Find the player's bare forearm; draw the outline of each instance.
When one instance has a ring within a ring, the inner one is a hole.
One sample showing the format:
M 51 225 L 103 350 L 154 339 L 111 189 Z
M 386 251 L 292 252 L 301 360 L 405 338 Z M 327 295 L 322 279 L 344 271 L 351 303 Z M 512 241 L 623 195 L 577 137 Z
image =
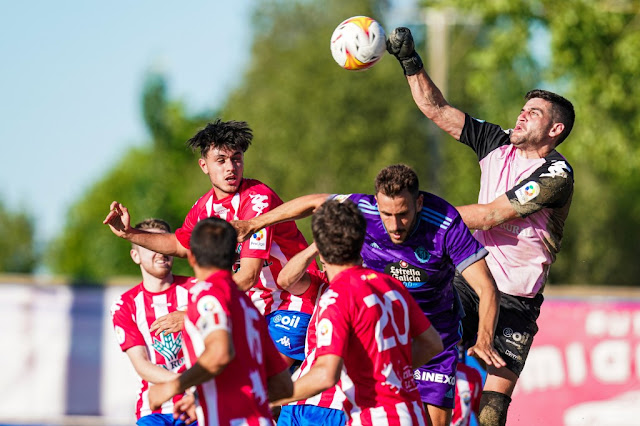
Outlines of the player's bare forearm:
M 488 204 L 474 204 L 456 207 L 467 227 L 473 230 L 488 230 L 503 223 L 518 217 L 519 215 L 510 203 L 506 194 L 502 194 L 492 202 Z
M 291 258 L 280 272 L 277 279 L 277 284 L 282 288 L 295 295 L 301 295 L 310 287 L 311 281 L 307 269 L 315 259 L 318 253 L 315 243 L 312 244 Z
M 464 278 L 478 295 L 479 299 L 479 304 L 478 313 L 479 319 L 477 337 L 475 345 L 469 349 L 469 355 L 479 356 L 486 364 L 500 367 L 505 365 L 504 361 L 495 349 L 493 345 L 495 330 L 498 319 L 500 304 L 500 293 L 484 259 L 481 259 L 468 267 L 462 273 Z
M 264 259 L 256 258 L 245 258 L 240 259 L 240 268 L 233 276 L 233 280 L 241 291 L 247 291 L 250 289 L 259 281 L 264 262 Z
M 312 194 L 296 198 L 285 203 L 265 213 L 245 221 L 231 221 L 238 234 L 238 241 L 241 242 L 246 240 L 254 233 L 263 228 L 283 222 L 300 219 L 310 216 L 316 208 L 322 204 L 330 194 Z
M 430 119 L 439 127 L 448 133 L 457 140 L 459 140 L 465 123 L 465 114 L 461 111 L 451 106 L 445 99 L 441 91 L 433 82 L 424 69 L 415 75 L 407 76 L 412 95 L 416 104 L 426 117 Z
M 269 401 L 275 401 L 291 397 L 293 393 L 293 384 L 291 380 L 291 375 L 288 368 L 273 376 L 267 378 L 267 389 L 268 397 Z
M 294 382 L 292 397 L 282 399 L 272 402 L 273 406 L 283 405 L 319 394 L 335 385 L 339 380 L 342 369 L 343 359 L 335 355 L 324 355 L 318 358 L 309 372 Z
M 429 329 L 412 339 L 412 367 L 416 369 L 427 363 L 435 356 L 443 350 L 443 344 L 440 336 L 433 326 L 430 326 Z
M 168 382 L 176 378 L 177 374 L 151 362 L 149 359 L 147 352 L 146 347 L 142 346 L 134 346 L 126 350 L 126 353 L 130 360 L 136 372 L 142 379 L 151 383 L 161 383 Z

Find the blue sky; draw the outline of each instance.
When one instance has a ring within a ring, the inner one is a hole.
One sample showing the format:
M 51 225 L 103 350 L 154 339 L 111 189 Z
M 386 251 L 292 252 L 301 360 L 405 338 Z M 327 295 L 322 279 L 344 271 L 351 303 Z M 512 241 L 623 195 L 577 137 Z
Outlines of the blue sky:
M 0 18 L 0 142 L 2 149 L 0 200 L 11 210 L 25 209 L 35 218 L 38 241 L 42 244 L 62 230 L 71 204 L 78 199 L 133 146 L 140 146 L 148 139 L 141 115 L 140 97 L 145 75 L 151 70 L 161 71 L 167 77 L 171 98 L 180 99 L 193 111 L 218 107 L 230 89 L 239 85 L 244 67 L 249 61 L 251 37 L 250 22 L 254 0 L 169 2 L 144 0 L 129 1 L 117 0 L 105 2 L 72 0 L 3 1 Z M 400 21 L 412 15 L 413 0 L 397 0 L 387 22 Z
M 3 2 L 0 23 L 0 138 L 2 153 L 0 199 L 11 209 L 25 208 L 35 217 L 39 242 L 47 241 L 63 227 L 68 207 L 77 199 L 132 146 L 141 145 L 148 139 L 141 116 L 140 97 L 144 77 L 149 70 L 160 70 L 167 76 L 171 98 L 181 98 L 193 111 L 220 105 L 230 87 L 237 85 L 243 66 L 248 60 L 250 44 L 250 0 L 169 2 L 143 0 L 129 1 L 41 1 Z

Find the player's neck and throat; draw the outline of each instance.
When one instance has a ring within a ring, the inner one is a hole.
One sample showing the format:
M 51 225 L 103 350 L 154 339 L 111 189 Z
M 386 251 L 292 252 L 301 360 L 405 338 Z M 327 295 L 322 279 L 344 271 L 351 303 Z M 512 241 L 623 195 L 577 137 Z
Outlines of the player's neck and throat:
M 171 271 L 164 276 L 157 276 L 147 271 L 143 268 L 141 268 L 142 275 L 143 279 L 142 283 L 146 291 L 153 293 L 161 293 L 169 289 L 173 285 L 174 281 L 174 277 Z
M 343 265 L 339 265 L 328 263 L 323 259 L 322 255 L 320 255 L 320 258 L 323 263 L 323 268 L 328 278 L 330 283 L 341 273 L 349 269 L 356 267 L 360 267 L 362 264 L 362 260 L 357 262 L 349 263 Z

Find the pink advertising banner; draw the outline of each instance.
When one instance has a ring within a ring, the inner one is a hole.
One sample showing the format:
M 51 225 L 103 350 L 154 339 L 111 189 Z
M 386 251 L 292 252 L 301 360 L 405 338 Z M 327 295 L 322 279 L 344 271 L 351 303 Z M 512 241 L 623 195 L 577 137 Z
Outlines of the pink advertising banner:
M 552 299 L 544 302 L 538 323 L 540 330 L 536 336 L 525 367 L 514 393 L 507 424 L 530 425 L 640 425 L 640 300 L 629 301 L 582 299 Z

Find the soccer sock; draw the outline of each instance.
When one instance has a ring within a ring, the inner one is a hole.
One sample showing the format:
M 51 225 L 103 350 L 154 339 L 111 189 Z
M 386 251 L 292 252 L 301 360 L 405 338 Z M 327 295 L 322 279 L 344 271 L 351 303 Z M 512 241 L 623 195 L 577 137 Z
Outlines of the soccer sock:
M 480 403 L 480 413 L 478 417 L 479 424 L 482 426 L 505 426 L 506 424 L 507 413 L 511 398 L 507 395 L 502 393 L 491 391 L 483 391 Z

